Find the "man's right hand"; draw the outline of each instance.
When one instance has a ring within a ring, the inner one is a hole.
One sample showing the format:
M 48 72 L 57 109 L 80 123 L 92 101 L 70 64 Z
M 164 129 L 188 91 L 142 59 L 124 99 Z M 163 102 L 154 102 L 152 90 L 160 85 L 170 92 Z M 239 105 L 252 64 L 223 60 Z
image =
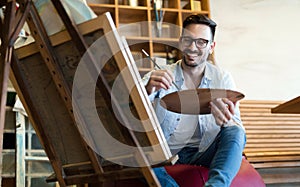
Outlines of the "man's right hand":
M 155 70 L 151 72 L 150 79 L 147 84 L 146 87 L 147 92 L 149 95 L 156 91 L 157 91 L 162 88 L 167 90 L 168 89 L 172 86 L 172 81 L 174 81 L 174 79 L 172 73 L 168 70 Z

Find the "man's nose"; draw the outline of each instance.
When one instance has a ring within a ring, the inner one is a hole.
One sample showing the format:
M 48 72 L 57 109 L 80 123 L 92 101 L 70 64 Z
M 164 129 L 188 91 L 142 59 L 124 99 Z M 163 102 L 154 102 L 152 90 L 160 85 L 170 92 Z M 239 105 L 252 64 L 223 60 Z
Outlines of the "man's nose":
M 196 45 L 196 41 L 193 41 L 189 47 L 189 49 L 194 50 L 198 50 L 198 47 Z

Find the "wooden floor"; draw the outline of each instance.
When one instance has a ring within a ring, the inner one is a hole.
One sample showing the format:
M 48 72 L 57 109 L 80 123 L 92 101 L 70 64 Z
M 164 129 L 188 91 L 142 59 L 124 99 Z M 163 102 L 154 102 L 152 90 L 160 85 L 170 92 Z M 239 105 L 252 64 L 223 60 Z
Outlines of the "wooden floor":
M 240 102 L 241 117 L 246 130 L 247 138 L 247 143 L 244 151 L 249 161 L 257 170 L 261 175 L 268 187 L 269 186 L 300 186 L 300 114 L 285 114 L 271 113 L 271 109 L 284 101 L 256 101 L 244 100 Z

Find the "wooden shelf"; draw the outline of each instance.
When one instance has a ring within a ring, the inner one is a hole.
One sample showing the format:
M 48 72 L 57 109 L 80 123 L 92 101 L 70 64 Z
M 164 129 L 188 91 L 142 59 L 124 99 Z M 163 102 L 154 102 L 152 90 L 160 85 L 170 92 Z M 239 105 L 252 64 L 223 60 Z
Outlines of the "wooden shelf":
M 127 9 L 134 10 L 148 10 L 148 8 L 144 6 L 136 6 L 122 5 L 118 5 L 118 8 L 121 9 L 125 9 L 129 10 Z
M 102 4 L 90 3 L 89 5 L 91 8 L 92 6 L 95 12 L 95 9 L 100 8 L 115 8 L 115 4 Z
M 172 50 L 178 48 L 178 39 L 181 33 L 182 21 L 188 16 L 194 14 L 203 14 L 210 17 L 210 11 L 209 0 L 173 0 L 166 1 L 162 4 L 162 8 L 157 10 L 164 12 L 161 35 L 159 36 L 156 30 L 155 14 L 152 0 L 138 0 L 138 6 L 129 6 L 129 0 L 99 0 L 94 2 L 100 2 L 98 3 L 89 4 L 95 13 L 99 15 L 105 12 L 110 12 L 112 16 L 120 34 L 126 37 L 129 46 L 134 56 L 140 71 L 141 72 L 149 71 L 154 68 L 153 64 L 147 62 L 143 59 L 138 59 L 139 56 L 144 57 L 138 53 L 140 53 L 142 48 L 146 50 L 153 57 L 158 53 L 166 53 L 166 50 Z M 200 2 L 201 10 L 191 10 L 191 8 L 187 9 L 193 1 Z

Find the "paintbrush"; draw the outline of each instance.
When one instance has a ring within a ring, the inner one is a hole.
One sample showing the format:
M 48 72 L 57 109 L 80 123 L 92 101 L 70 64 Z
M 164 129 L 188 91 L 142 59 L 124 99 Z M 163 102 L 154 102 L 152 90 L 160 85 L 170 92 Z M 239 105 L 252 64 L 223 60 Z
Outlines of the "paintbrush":
M 142 51 L 146 56 L 146 57 L 150 59 L 150 61 L 154 63 L 154 64 L 158 69 L 162 69 L 149 55 L 143 48 Z M 181 90 L 177 84 L 173 81 L 172 82 L 172 83 L 177 89 L 179 92 Z

